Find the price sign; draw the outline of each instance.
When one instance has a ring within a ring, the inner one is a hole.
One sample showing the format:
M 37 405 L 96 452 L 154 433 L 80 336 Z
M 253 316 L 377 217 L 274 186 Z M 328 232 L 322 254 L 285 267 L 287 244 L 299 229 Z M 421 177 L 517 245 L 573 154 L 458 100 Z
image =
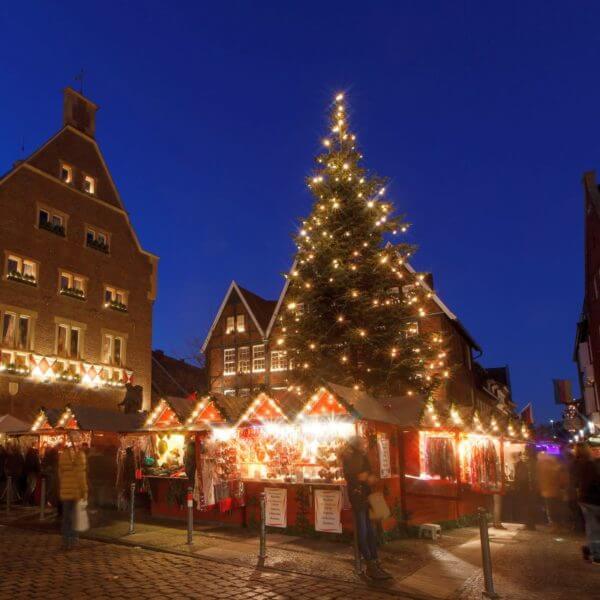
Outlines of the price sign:
M 266 525 L 268 526 L 284 528 L 287 526 L 287 489 L 283 488 L 265 488 Z
M 315 530 L 325 532 L 338 533 L 342 532 L 341 516 L 342 502 L 342 495 L 340 490 L 325 490 L 319 489 L 314 491 L 315 507 Z

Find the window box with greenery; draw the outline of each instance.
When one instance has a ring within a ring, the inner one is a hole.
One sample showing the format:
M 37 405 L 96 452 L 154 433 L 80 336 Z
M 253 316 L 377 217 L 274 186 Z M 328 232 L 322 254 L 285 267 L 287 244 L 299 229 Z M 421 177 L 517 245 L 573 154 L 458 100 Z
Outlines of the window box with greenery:
M 38 212 L 38 227 L 62 237 L 66 237 L 66 233 L 64 219 L 62 215 L 52 213 L 49 209 L 40 208 Z
M 30 371 L 28 367 L 18 365 L 14 363 L 4 364 L 0 365 L 0 371 L 10 374 L 15 375 L 19 375 L 26 376 L 30 374 Z
M 106 302 L 105 301 L 105 306 L 114 310 L 116 310 L 121 312 L 125 312 L 129 311 L 127 305 L 120 301 L 111 299 Z
M 34 275 L 29 274 L 20 272 L 20 271 L 15 270 L 13 271 L 9 271 L 7 275 L 7 279 L 9 279 L 34 286 L 37 286 L 37 281 Z
M 65 287 L 60 289 L 60 294 L 63 295 L 82 300 L 85 300 L 85 294 L 84 290 L 74 287 Z
M 92 239 L 88 237 L 86 242 L 88 247 L 102 252 L 108 254 L 109 252 L 109 246 L 107 242 L 100 240 L 96 239 Z
M 50 222 L 51 221 L 40 221 L 39 227 L 62 237 L 65 237 L 65 229 L 63 225 Z

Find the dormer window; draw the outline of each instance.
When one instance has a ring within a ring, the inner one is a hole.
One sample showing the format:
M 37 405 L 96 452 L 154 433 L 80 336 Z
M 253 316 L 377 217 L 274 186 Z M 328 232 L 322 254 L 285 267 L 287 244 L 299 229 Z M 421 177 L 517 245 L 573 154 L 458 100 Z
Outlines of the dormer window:
M 71 184 L 73 181 L 73 171 L 72 167 L 64 163 L 60 163 L 60 178 L 64 183 Z
M 96 179 L 88 175 L 84 176 L 83 184 L 83 188 L 85 192 L 89 194 L 94 195 L 96 191 Z

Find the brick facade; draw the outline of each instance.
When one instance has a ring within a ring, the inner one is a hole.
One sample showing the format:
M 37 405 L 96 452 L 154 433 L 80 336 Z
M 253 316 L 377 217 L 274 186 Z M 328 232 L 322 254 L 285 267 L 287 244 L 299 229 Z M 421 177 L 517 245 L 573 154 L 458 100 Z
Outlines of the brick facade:
M 126 380 L 142 387 L 144 406 L 150 406 L 152 309 L 156 293 L 157 257 L 141 249 L 95 140 L 82 131 L 93 132 L 95 106 L 68 88 L 64 111 L 77 104 L 76 119 L 65 114 L 66 125 L 42 147 L 26 160 L 18 162 L 0 181 L 0 274 L 0 344 L 3 368 L 0 372 L 0 413 L 9 412 L 21 418 L 31 419 L 38 407 L 61 407 L 70 402 L 114 409 L 124 396 Z M 29 260 L 36 265 L 36 286 L 11 278 L 8 257 L 12 255 Z M 65 323 L 79 332 L 79 356 L 68 359 L 59 339 L 58 326 Z M 81 277 L 85 290 L 85 299 L 61 293 L 61 272 Z M 30 319 L 28 340 L 15 338 L 5 314 Z M 40 209 L 62 217 L 64 236 L 40 226 Z M 89 228 L 108 237 L 108 252 L 90 246 L 87 241 Z M 124 311 L 107 304 L 106 286 L 124 292 Z M 59 383 L 55 375 L 61 371 L 65 374 L 74 374 L 79 381 Z M 71 168 L 71 182 L 61 180 L 61 164 Z M 85 176 L 93 178 L 93 193 L 84 192 Z M 61 352 L 64 358 L 51 369 L 47 368 Z M 14 373 L 16 362 L 28 372 Z

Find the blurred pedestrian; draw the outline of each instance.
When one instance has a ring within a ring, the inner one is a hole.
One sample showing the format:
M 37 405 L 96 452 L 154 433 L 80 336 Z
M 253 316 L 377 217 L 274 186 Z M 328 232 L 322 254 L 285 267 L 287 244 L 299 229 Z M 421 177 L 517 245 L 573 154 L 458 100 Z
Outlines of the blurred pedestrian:
M 345 479 L 347 483 L 348 494 L 353 513 L 359 548 L 366 563 L 366 574 L 373 579 L 379 580 L 390 579 L 391 575 L 382 569 L 378 560 L 377 539 L 375 529 L 369 515 L 369 496 L 371 492 L 371 485 L 376 481 L 376 477 L 372 473 L 367 454 L 363 446 L 363 442 L 359 436 L 353 436 L 348 441 L 340 456 Z
M 24 497 L 24 504 L 33 504 L 34 495 L 40 474 L 41 468 L 38 450 L 35 446 L 32 445 L 27 449 L 24 461 L 24 472 L 26 480 L 26 485 Z
M 566 469 L 562 462 L 555 456 L 546 452 L 541 452 L 538 457 L 537 466 L 537 478 L 540 494 L 544 502 L 545 509 L 548 522 L 552 530 L 555 531 L 559 529 L 563 522 L 563 513 L 564 497 L 567 480 Z
M 81 449 L 76 449 L 72 438 L 66 448 L 59 455 L 59 479 L 60 499 L 62 503 L 62 522 L 63 548 L 67 550 L 72 549 L 77 539 L 77 533 L 75 529 L 75 513 L 78 501 L 87 500 L 88 493 L 87 476 L 87 462 L 85 454 Z
M 600 465 L 598 461 L 593 459 L 588 446 L 583 444 L 577 447 L 577 454 L 575 464 L 575 470 L 576 484 L 579 503 L 584 517 L 587 545 L 583 547 L 583 554 L 585 558 L 595 564 L 600 566 Z

